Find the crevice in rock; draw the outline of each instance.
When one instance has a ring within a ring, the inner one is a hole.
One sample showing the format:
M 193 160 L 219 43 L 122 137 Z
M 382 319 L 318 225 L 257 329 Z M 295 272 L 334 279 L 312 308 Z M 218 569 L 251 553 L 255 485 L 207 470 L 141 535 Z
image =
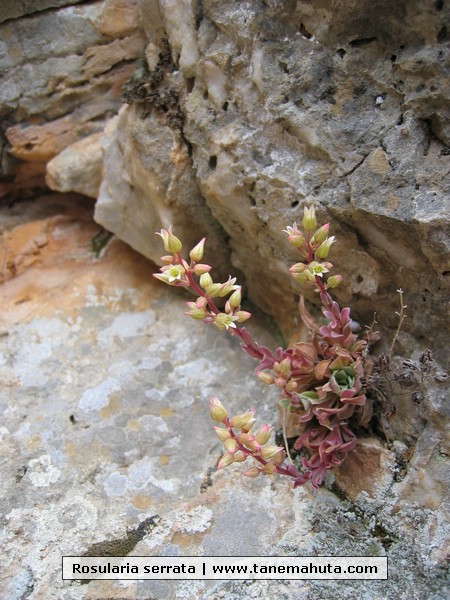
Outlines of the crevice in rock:
M 368 38 L 358 38 L 353 40 L 349 42 L 349 46 L 353 48 L 358 48 L 366 46 L 372 43 L 377 41 L 377 37 L 370 37 Z
M 345 172 L 344 175 L 347 176 L 351 175 L 362 165 L 369 155 L 371 153 L 367 152 L 359 162 L 353 167 L 348 171 Z
M 195 27 L 196 31 L 198 31 L 202 22 L 204 17 L 204 13 L 203 0 L 198 0 L 196 1 L 195 14 Z
M 16 22 L 28 17 L 29 18 L 33 17 L 38 14 L 40 16 L 49 13 L 57 12 L 73 6 L 85 5 L 94 4 L 98 3 L 98 0 L 73 0 L 64 5 L 54 6 L 49 6 L 45 8 L 34 7 L 30 12 L 25 12 L 21 14 L 16 17 L 12 17 L 0 20 L 0 25 L 12 23 Z M 32 3 L 20 3 L 26 6 L 32 6 Z

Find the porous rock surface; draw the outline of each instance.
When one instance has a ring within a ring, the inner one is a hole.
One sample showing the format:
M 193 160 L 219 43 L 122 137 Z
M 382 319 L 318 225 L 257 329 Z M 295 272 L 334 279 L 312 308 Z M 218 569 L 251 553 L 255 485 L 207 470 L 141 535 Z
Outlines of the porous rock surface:
M 369 324 L 375 311 L 388 340 L 397 324 L 397 288 L 403 288 L 410 314 L 403 328 L 425 347 L 431 345 L 442 362 L 447 360 L 448 313 L 443 308 L 449 293 L 449 135 L 450 57 L 448 28 L 450 4 L 430 0 L 390 2 L 322 2 L 270 1 L 232 2 L 174 2 L 141 0 L 140 8 L 149 43 L 147 50 L 149 70 L 106 137 L 104 169 L 95 218 L 145 255 L 157 261 L 160 251 L 156 238 L 142 236 L 142 231 L 173 224 L 182 237 L 190 238 L 192 208 L 183 210 L 188 201 L 200 216 L 210 210 L 228 236 L 233 264 L 245 274 L 249 297 L 288 331 L 295 314 L 296 292 L 285 272 L 294 257 L 281 230 L 301 218 L 303 204 L 315 203 L 321 222 L 330 221 L 338 242 L 333 249 L 333 259 L 346 282 L 336 293 L 340 301 L 351 304 L 356 320 Z M 406 354 L 415 346 L 406 334 L 400 338 Z M 206 231 L 209 242 L 220 246 L 214 231 Z
M 0 289 L 3 299 L 0 343 L 1 479 L 0 505 L 2 562 L 0 596 L 9 600 L 149 599 L 159 600 L 282 597 L 291 600 L 363 598 L 445 599 L 444 559 L 447 533 L 443 505 L 426 507 L 425 501 L 398 503 L 398 463 L 393 453 L 366 439 L 365 447 L 380 485 L 359 493 L 355 501 L 345 499 L 337 479 L 340 499 L 326 487 L 314 493 L 308 486 L 295 490 L 280 478 L 243 479 L 237 466 L 216 472 L 221 446 L 211 427 L 207 401 L 213 393 L 220 396 L 232 414 L 256 406 L 259 423 L 274 421 L 277 396 L 254 377 L 252 360 L 242 354 L 235 339 L 183 316 L 183 298 L 150 277 L 155 266 L 115 238 L 96 254 L 92 250 L 92 239 L 98 239 L 99 227 L 92 221 L 93 202 L 82 197 L 55 194 L 2 209 L 2 249 L 11 265 L 14 251 L 17 269 L 6 273 Z M 204 555 L 350 555 L 389 556 L 389 580 L 368 582 L 334 581 L 61 581 L 61 555 L 87 555 L 103 556 Z M 278 342 L 268 321 L 253 318 L 250 325 L 257 339 L 273 347 Z M 405 482 L 415 477 L 416 466 L 403 463 Z M 382 454 L 383 477 L 375 470 Z

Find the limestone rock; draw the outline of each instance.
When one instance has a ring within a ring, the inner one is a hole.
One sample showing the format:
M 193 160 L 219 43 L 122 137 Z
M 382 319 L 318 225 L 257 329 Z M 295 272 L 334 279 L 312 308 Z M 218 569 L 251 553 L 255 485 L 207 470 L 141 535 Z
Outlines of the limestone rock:
M 410 314 L 404 330 L 435 350 L 438 359 L 445 362 L 446 318 L 441 308 L 447 297 L 449 212 L 445 198 L 449 194 L 447 132 L 449 117 L 447 113 L 449 52 L 445 36 L 449 7 L 431 2 L 402 2 L 375 14 L 371 2 L 359 4 L 358 13 L 326 1 L 319 9 L 302 3 L 254 2 L 230 6 L 223 2 L 189 5 L 141 0 L 140 6 L 144 27 L 149 37 L 150 74 L 141 81 L 147 90 L 146 100 L 131 98 L 137 109 L 118 125 L 124 138 L 145 119 L 155 122 L 165 118 L 169 96 L 177 100 L 168 111 L 179 115 L 160 133 L 159 142 L 145 149 L 141 162 L 153 162 L 162 145 L 177 136 L 186 153 L 191 154 L 191 176 L 205 202 L 228 236 L 234 265 L 245 274 L 249 298 L 274 317 L 288 336 L 296 310 L 295 289 L 285 273 L 294 256 L 281 231 L 301 216 L 303 204 L 315 203 L 322 221 L 330 220 L 339 243 L 333 248 L 335 263 L 347 283 L 337 290 L 338 301 L 351 304 L 354 318 L 362 324 L 371 322 L 375 311 L 383 320 L 381 325 L 387 341 L 396 327 L 396 290 L 403 287 Z M 181 195 L 185 183 L 174 180 L 170 190 L 170 199 Z M 131 239 L 129 221 L 115 227 L 116 234 Z M 146 256 L 156 257 L 150 240 L 139 248 Z M 169 39 L 172 68 L 168 69 L 163 37 Z M 412 337 L 403 336 L 405 355 L 413 351 Z M 157 204 L 172 202 L 161 186 Z M 148 209 L 147 229 L 154 229 L 153 209 Z M 163 179 L 172 168 L 167 160 L 158 175 Z M 155 204 L 155 195 L 151 192 L 143 203 Z M 175 26 L 179 14 L 184 15 L 182 28 Z M 183 219 L 176 219 L 178 230 L 184 233 Z M 139 229 L 145 227 L 139 210 Z M 132 186 L 135 177 L 132 170 L 128 176 Z M 105 171 L 105 188 L 111 171 Z
M 7 3 L 12 19 L 0 24 L 0 105 L 0 114 L 3 119 L 1 142 L 2 158 L 0 172 L 5 177 L 0 183 L 0 196 L 41 184 L 42 179 L 26 182 L 20 176 L 21 165 L 25 162 L 39 162 L 43 164 L 39 172 L 45 172 L 45 163 L 68 146 L 93 133 L 101 131 L 107 119 L 117 111 L 122 101 L 123 88 L 132 76 L 137 62 L 143 56 L 145 43 L 136 1 L 106 0 L 90 3 L 56 1 L 33 3 L 34 8 L 28 3 Z
M 399 504 L 395 486 L 388 487 L 380 471 L 405 450 L 399 442 L 390 454 L 374 440 L 361 445 L 364 461 L 352 467 L 352 490 L 361 478 L 375 493 L 360 492 L 354 501 L 342 500 L 325 488 L 314 492 L 307 486 L 293 490 L 287 481 L 277 477 L 243 478 L 238 464 L 218 473 L 216 468 L 222 446 L 213 431 L 208 409 L 208 397 L 217 393 L 233 414 L 255 405 L 259 423 L 274 422 L 277 400 L 271 387 L 262 385 L 253 374 L 254 362 L 242 353 L 234 338 L 183 316 L 183 298 L 151 277 L 152 264 L 115 238 L 96 256 L 91 244 L 99 229 L 92 218 L 93 202 L 83 196 L 53 194 L 1 208 L 0 229 L 9 243 L 8 264 L 39 249 L 39 260 L 23 263 L 1 286 L 2 304 L 0 335 L 1 484 L 2 554 L 1 598 L 29 597 L 80 600 L 87 598 L 179 599 L 279 597 L 281 591 L 287 600 L 332 599 L 348 597 L 445 599 L 444 551 L 448 542 L 444 506 L 431 504 L 432 487 L 418 490 Z M 187 555 L 388 556 L 389 580 L 363 581 L 262 581 L 251 582 L 100 580 L 66 582 L 61 580 L 61 555 L 178 556 Z M 261 342 L 273 348 L 276 342 L 266 319 L 252 319 L 251 328 Z M 438 393 L 433 399 L 432 423 L 439 420 L 443 401 Z M 429 493 L 430 507 L 418 506 Z M 437 439 L 429 437 L 434 455 Z
M 125 106 L 117 117 L 108 124 L 102 142 L 104 150 L 103 176 L 95 211 L 95 219 L 108 230 L 119 234 L 121 238 L 137 251 L 157 262 L 163 251 L 159 238 L 153 233 L 173 224 L 189 250 L 205 235 L 208 239 L 204 260 L 214 257 L 218 275 L 226 278 L 231 269 L 225 237 L 199 192 L 188 151 L 179 134 L 158 116 L 147 118 L 136 117 L 134 109 Z M 152 148 L 159 148 L 155 154 Z
M 47 184 L 51 189 L 63 192 L 73 191 L 93 198 L 97 198 L 102 176 L 103 153 L 102 152 L 101 140 L 102 134 L 98 133 L 87 137 L 69 146 L 54 158 L 47 163 L 47 173 L 46 180 Z
M 383 447 L 379 440 L 375 438 L 363 438 L 358 441 L 356 448 L 346 458 L 345 463 L 335 471 L 337 483 L 350 499 L 355 500 L 360 493 L 364 492 L 372 497 L 379 497 L 389 489 L 392 484 L 395 461 L 394 454 Z

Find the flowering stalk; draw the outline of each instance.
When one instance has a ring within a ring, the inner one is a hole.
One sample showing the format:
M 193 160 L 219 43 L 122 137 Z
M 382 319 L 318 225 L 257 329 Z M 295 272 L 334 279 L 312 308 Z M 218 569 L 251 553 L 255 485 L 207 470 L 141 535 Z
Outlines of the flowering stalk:
M 300 304 L 300 315 L 310 331 L 311 341 L 299 342 L 287 349 L 279 348 L 273 353 L 267 348 L 256 343 L 246 328 L 240 325 L 252 315 L 241 309 L 241 288 L 231 276 L 225 283 L 215 283 L 210 274 L 212 266 L 198 262 L 203 259 L 204 239 L 191 250 L 189 263 L 181 257 L 182 243 L 174 235 L 171 228 L 160 232 L 166 250 L 172 254 L 161 258 L 165 264 L 155 276 L 169 285 L 189 287 L 198 294 L 196 301 L 188 302 L 188 316 L 214 324 L 219 329 L 240 337 L 245 352 L 259 361 L 256 371 L 263 383 L 280 388 L 281 404 L 295 415 L 304 432 L 295 441 L 295 449 L 304 450 L 309 456 L 301 459 L 303 471 L 299 472 L 292 464 L 284 466 L 286 452 L 281 448 L 265 445 L 270 437 L 269 426 L 265 426 L 253 435 L 254 410 L 230 419 L 217 397 L 212 399 L 210 407 L 212 418 L 224 426 L 215 430 L 225 446 L 226 452 L 219 463 L 219 469 L 236 462 L 243 462 L 250 456 L 258 463 L 245 472 L 246 477 L 276 473 L 294 478 L 294 488 L 310 480 L 315 488 L 322 483 L 328 470 L 343 463 L 347 453 L 356 447 L 356 437 L 349 425 L 349 420 L 356 418 L 364 425 L 371 417 L 363 386 L 364 358 L 368 340 L 359 338 L 353 331 L 349 307 L 341 308 L 329 292 L 342 282 L 342 275 L 330 275 L 334 265 L 327 260 L 336 237 L 329 235 L 329 223 L 318 227 L 314 207 L 305 208 L 301 229 L 295 223 L 286 229 L 288 240 L 299 252 L 302 259 L 290 268 L 291 275 L 299 284 L 312 286 L 319 295 L 326 324 L 319 326 L 306 309 L 302 298 Z M 217 307 L 216 299 L 228 297 L 222 310 Z
M 266 424 L 255 432 L 252 431 L 255 420 L 255 409 L 230 418 L 225 408 L 217 397 L 212 397 L 210 401 L 210 413 L 213 420 L 221 423 L 223 427 L 214 426 L 217 435 L 224 445 L 226 451 L 221 458 L 218 464 L 219 470 L 237 462 L 245 462 L 250 456 L 258 464 L 251 466 L 242 474 L 247 477 L 256 477 L 261 474 L 266 475 L 276 474 L 284 475 L 294 478 L 294 487 L 304 484 L 308 478 L 297 470 L 294 465 L 283 466 L 286 456 L 286 452 L 282 447 L 268 444 L 273 430 L 272 426 Z
M 161 257 L 164 264 L 159 273 L 153 274 L 156 278 L 167 284 L 180 287 L 190 287 L 198 296 L 196 300 L 187 302 L 188 310 L 185 314 L 195 319 L 214 324 L 220 331 L 226 331 L 241 338 L 243 348 L 247 353 L 261 362 L 264 368 L 270 368 L 277 359 L 269 349 L 255 342 L 248 330 L 240 325 L 251 317 L 251 312 L 241 310 L 241 301 L 242 295 L 241 286 L 236 285 L 236 278 L 229 277 L 227 281 L 223 283 L 214 282 L 210 273 L 212 266 L 198 262 L 203 259 L 205 237 L 189 253 L 190 259 L 189 263 L 183 259 L 181 253 L 183 243 L 174 235 L 171 226 L 166 230 L 162 229 L 157 235 L 161 236 L 166 250 L 172 254 Z M 215 299 L 224 298 L 229 295 L 229 299 L 225 302 L 223 310 L 219 310 Z

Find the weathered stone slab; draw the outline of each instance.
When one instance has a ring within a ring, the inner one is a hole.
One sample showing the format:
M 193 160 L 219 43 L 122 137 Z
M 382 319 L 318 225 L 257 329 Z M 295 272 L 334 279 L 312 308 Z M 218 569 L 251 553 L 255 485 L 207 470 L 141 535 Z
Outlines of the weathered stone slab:
M 1 221 L 12 253 L 28 252 L 20 236 L 26 228 L 35 247 L 40 249 L 39 260 L 26 265 L 3 285 L 0 346 L 1 480 L 0 500 L 2 560 L 0 596 L 13 600 L 22 598 L 76 600 L 89 598 L 178 599 L 279 597 L 280 593 L 289 600 L 398 597 L 439 600 L 446 597 L 443 563 L 448 531 L 443 505 L 427 508 L 431 493 L 427 484 L 412 493 L 417 464 L 403 480 L 406 492 L 399 505 L 399 484 L 389 484 L 389 471 L 371 471 L 382 485 L 356 495 L 355 501 L 341 500 L 327 488 L 314 492 L 308 487 L 293 490 L 285 480 L 265 478 L 245 480 L 236 467 L 216 472 L 222 446 L 212 431 L 208 408 L 209 395 L 218 394 L 233 413 L 255 405 L 260 423 L 276 420 L 276 398 L 272 389 L 255 380 L 252 360 L 242 354 L 235 339 L 184 317 L 182 292 L 175 293 L 150 277 L 153 265 L 116 239 L 96 255 L 90 245 L 100 228 L 92 221 L 92 201 L 56 194 L 3 209 Z M 165 581 L 61 581 L 61 555 L 88 553 L 103 555 L 369 555 L 389 556 L 389 580 L 376 582 L 270 581 L 249 582 Z M 377 443 L 375 453 L 366 445 L 359 468 L 353 463 L 353 478 L 388 452 Z M 249 323 L 259 340 L 272 346 L 277 342 L 266 321 L 255 318 Z

